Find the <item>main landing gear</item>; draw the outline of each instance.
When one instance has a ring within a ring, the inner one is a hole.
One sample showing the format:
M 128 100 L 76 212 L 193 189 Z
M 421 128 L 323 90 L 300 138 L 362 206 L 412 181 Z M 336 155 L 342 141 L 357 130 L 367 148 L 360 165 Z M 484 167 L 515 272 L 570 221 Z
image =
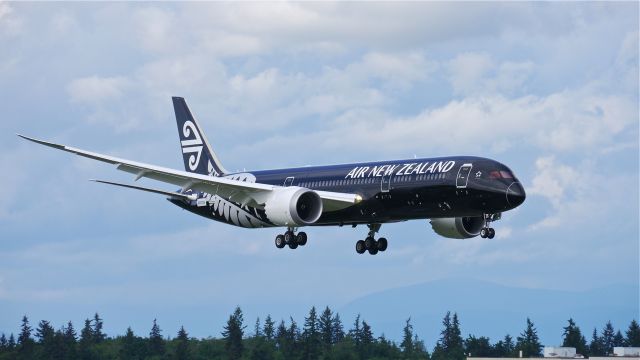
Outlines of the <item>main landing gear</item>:
M 356 243 L 356 251 L 359 255 L 367 251 L 372 255 L 376 255 L 379 251 L 382 252 L 386 250 L 388 245 L 387 239 L 383 237 L 375 240 L 374 236 L 379 230 L 382 224 L 369 224 L 368 226 L 370 230 L 365 240 L 358 240 Z
M 295 249 L 299 246 L 304 246 L 307 242 L 307 236 L 305 232 L 299 232 L 297 235 L 294 228 L 289 227 L 287 231 L 283 234 L 276 235 L 275 242 L 276 247 L 281 249 L 288 245 L 290 249 Z
M 486 238 L 493 239 L 495 235 L 495 230 L 491 227 L 490 226 L 491 222 L 500 219 L 500 215 L 502 214 L 486 214 L 484 215 L 485 219 L 485 226 L 481 229 L 480 234 L 481 238 Z

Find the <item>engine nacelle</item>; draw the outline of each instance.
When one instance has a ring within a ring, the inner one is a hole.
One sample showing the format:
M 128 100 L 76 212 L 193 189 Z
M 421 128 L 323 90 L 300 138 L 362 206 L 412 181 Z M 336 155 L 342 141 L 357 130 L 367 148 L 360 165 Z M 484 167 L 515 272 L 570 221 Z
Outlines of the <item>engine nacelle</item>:
M 297 187 L 291 187 L 277 188 L 266 202 L 264 207 L 267 218 L 273 223 L 280 226 L 301 226 L 313 224 L 320 218 L 323 210 L 322 200 L 316 192 L 305 188 Z
M 433 229 L 438 235 L 449 238 L 462 239 L 475 237 L 480 234 L 481 229 L 484 227 L 485 223 L 484 219 L 481 215 L 480 217 L 467 217 L 445 218 L 436 218 L 429 220 Z

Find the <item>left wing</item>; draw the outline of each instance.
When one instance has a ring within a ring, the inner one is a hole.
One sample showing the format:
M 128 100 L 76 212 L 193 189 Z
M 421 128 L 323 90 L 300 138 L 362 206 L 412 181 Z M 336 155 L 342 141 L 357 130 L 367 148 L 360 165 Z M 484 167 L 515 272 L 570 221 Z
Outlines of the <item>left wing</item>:
M 46 146 L 76 154 L 81 156 L 115 165 L 118 169 L 135 175 L 134 182 L 143 177 L 179 186 L 184 190 L 190 189 L 220 196 L 243 205 L 249 205 L 259 207 L 263 207 L 266 201 L 276 189 L 281 188 L 280 186 L 257 183 L 253 183 L 181 171 L 119 158 L 40 140 L 17 134 L 21 138 Z M 321 191 L 316 191 L 323 201 L 323 211 L 333 211 L 345 208 L 360 202 L 362 198 L 356 194 Z M 117 184 L 112 185 L 119 185 L 141 190 L 149 191 L 149 189 L 131 185 Z M 166 194 L 164 191 L 151 189 L 151 192 Z

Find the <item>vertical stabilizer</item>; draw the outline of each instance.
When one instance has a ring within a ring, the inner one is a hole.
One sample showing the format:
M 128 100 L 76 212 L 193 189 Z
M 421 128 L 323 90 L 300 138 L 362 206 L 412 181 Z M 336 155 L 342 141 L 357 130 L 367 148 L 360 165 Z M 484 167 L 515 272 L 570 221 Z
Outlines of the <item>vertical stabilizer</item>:
M 216 155 L 212 149 L 201 127 L 193 116 L 184 99 L 180 97 L 172 97 L 178 129 L 182 154 L 186 171 L 206 175 L 219 176 L 228 173 L 224 168 Z

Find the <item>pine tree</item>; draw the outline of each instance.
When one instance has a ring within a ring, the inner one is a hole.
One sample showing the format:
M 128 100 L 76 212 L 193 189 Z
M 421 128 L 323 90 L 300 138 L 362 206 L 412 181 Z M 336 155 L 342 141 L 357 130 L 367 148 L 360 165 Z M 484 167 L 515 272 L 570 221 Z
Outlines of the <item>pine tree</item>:
M 362 333 L 361 335 L 360 315 L 359 313 L 356 317 L 355 322 L 354 320 L 353 328 L 349 330 L 349 335 L 350 337 L 353 341 L 356 348 L 359 348 L 361 341 Z
M 8 341 L 4 333 L 3 332 L 1 336 L 0 334 L 0 353 L 2 353 L 8 350 Z
M 266 316 L 263 328 L 263 333 L 266 339 L 266 340 L 270 342 L 274 340 L 275 334 L 275 324 L 270 315 Z
M 564 327 L 563 338 L 563 342 L 562 346 L 567 347 L 574 347 L 577 354 L 588 355 L 588 349 L 586 341 L 579 328 L 575 323 L 571 317 L 568 321 L 567 327 Z
M 31 329 L 28 319 L 25 314 L 22 319 L 21 331 L 18 337 L 17 346 L 18 353 L 19 357 L 27 359 L 31 357 L 34 349 L 34 342 L 31 336 L 32 327 Z
M 412 358 L 414 348 L 413 343 L 413 327 L 411 323 L 411 318 L 409 317 L 406 321 L 405 326 L 403 329 L 403 339 L 400 345 L 401 349 L 402 349 L 402 353 L 405 358 Z
M 494 347 L 496 357 L 509 357 L 514 355 L 515 346 L 513 340 L 511 336 L 507 334 L 503 340 L 498 341 Z
M 187 360 L 191 358 L 191 355 L 189 349 L 189 342 L 188 335 L 183 326 L 179 329 L 176 340 L 177 344 L 176 343 L 175 360 Z
M 604 344 L 603 346 L 602 338 L 598 336 L 597 330 L 594 328 L 592 335 L 592 338 L 589 347 L 589 355 L 592 356 L 600 356 L 605 355 Z
M 11 333 L 8 342 L 8 349 L 10 350 L 14 350 L 17 346 L 15 338 L 13 333 Z
M 637 321 L 634 318 L 630 324 L 627 331 L 626 332 L 626 340 L 627 346 L 634 347 L 640 347 L 640 327 Z
M 161 330 L 157 323 L 157 319 L 154 319 L 152 327 L 149 336 L 149 352 L 152 356 L 157 355 L 159 356 L 165 354 L 165 347 L 164 340 L 161 334 Z
M 604 328 L 602 332 L 601 340 L 603 348 L 604 355 L 609 355 L 613 353 L 614 341 L 615 331 L 610 321 L 608 321 Z
M 626 341 L 620 330 L 618 330 L 614 336 L 613 341 L 613 347 L 622 347 L 626 346 Z
M 326 306 L 319 319 L 318 323 L 321 341 L 322 345 L 324 346 L 325 350 L 329 348 L 333 342 L 333 323 L 332 318 L 333 314 L 328 306 Z
M 128 327 L 125 336 L 121 340 L 121 346 L 119 350 L 119 354 L 121 359 L 134 359 L 138 358 L 137 354 L 139 353 L 136 338 L 131 328 L 132 327 Z
M 229 359 L 240 359 L 244 349 L 242 340 L 244 334 L 243 315 L 240 307 L 236 307 L 235 312 L 230 316 L 222 333 L 223 338 L 225 341 L 225 348 Z
M 371 353 L 371 349 L 374 344 L 375 346 L 375 339 L 372 330 L 370 326 L 367 322 L 363 320 L 362 323 L 362 331 L 361 342 L 359 352 L 361 358 L 366 359 L 370 358 Z
M 103 321 L 99 316 L 97 312 L 96 312 L 94 316 L 93 323 L 93 340 L 95 344 L 100 343 L 106 339 L 106 335 L 103 332 Z
M 54 339 L 55 331 L 48 321 L 44 320 L 41 320 L 36 331 L 36 337 L 41 345 L 42 349 L 45 354 L 54 354 Z
M 521 350 L 524 357 L 537 357 L 541 356 L 541 352 L 542 346 L 539 341 L 538 335 L 533 323 L 528 317 L 527 320 L 527 326 L 525 330 L 517 339 L 516 350 Z
M 281 321 L 278 326 L 275 337 L 276 345 L 277 349 L 278 348 L 282 353 L 286 347 L 287 337 L 287 329 L 284 320 L 281 320 Z
M 340 317 L 339 313 L 335 313 L 334 317 L 332 319 L 332 344 L 336 344 L 340 342 L 344 339 L 345 335 L 344 329 Z
M 260 317 L 257 317 L 254 327 L 254 336 L 255 338 L 259 338 L 263 336 L 261 329 Z
M 80 358 L 84 360 L 89 359 L 93 359 L 92 346 L 94 342 L 94 330 L 91 325 L 91 320 L 87 319 L 86 318 L 84 326 L 80 334 L 80 339 L 78 343 L 78 354 Z
M 76 332 L 71 321 L 69 321 L 66 327 L 63 327 L 63 340 L 65 348 L 66 355 L 66 359 L 73 360 L 77 358 L 76 343 L 77 343 Z
M 447 312 L 442 322 L 443 326 L 443 330 L 441 332 L 441 336 L 434 350 L 433 357 L 435 359 L 464 359 L 464 346 L 458 319 L 456 312 L 452 318 L 450 312 Z
M 320 335 L 318 331 L 318 320 L 316 310 L 314 305 L 310 310 L 308 317 L 306 317 L 303 329 L 304 349 L 304 359 L 314 359 L 318 358 L 319 354 L 320 346 Z
M 489 338 L 483 336 L 477 337 L 468 334 L 468 338 L 464 341 L 465 347 L 465 352 L 468 356 L 479 357 L 490 357 L 494 355 L 494 350 L 490 343 Z

